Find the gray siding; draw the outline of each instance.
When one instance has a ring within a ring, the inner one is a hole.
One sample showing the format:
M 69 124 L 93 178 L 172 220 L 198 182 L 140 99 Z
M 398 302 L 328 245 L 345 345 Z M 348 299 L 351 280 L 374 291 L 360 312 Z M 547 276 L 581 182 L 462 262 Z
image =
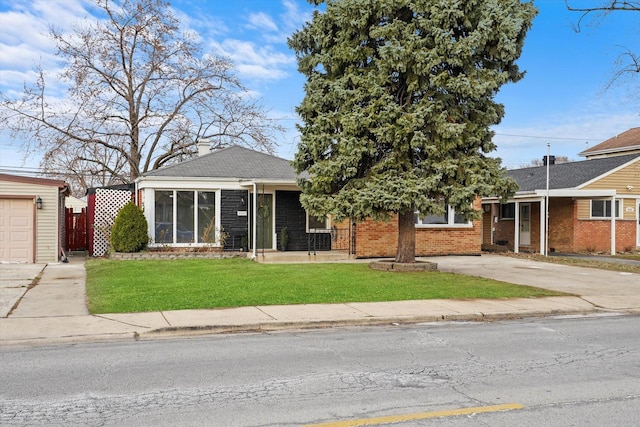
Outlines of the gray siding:
M 306 231 L 306 211 L 301 205 L 299 199 L 301 191 L 276 191 L 276 212 L 275 216 L 276 226 L 276 232 L 278 243 L 278 248 L 280 248 L 280 233 L 282 228 L 286 226 L 288 231 L 289 239 L 287 250 L 296 251 L 304 251 L 308 250 L 308 235 Z M 320 238 L 319 243 L 318 250 L 330 250 L 330 239 L 325 236 L 314 236 Z
M 248 225 L 249 217 L 248 215 L 249 211 L 249 193 L 245 190 L 221 190 L 220 222 L 221 227 L 229 236 L 225 244 L 224 249 L 233 249 L 237 250 L 241 248 L 242 238 L 242 234 L 248 237 L 249 229 Z M 239 216 L 237 212 L 242 211 L 247 212 L 247 216 Z M 242 205 L 242 198 L 244 198 L 245 203 Z

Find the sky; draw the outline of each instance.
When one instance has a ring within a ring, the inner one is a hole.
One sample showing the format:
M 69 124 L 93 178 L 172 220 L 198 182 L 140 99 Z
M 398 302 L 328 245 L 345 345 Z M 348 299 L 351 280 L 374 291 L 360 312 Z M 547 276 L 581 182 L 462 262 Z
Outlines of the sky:
M 583 160 L 577 153 L 640 124 L 640 76 L 619 81 L 610 88 L 605 89 L 619 67 L 616 62 L 627 49 L 640 54 L 640 20 L 637 12 L 616 12 L 607 16 L 582 21 L 579 33 L 575 29 L 581 14 L 567 11 L 564 0 L 535 0 L 539 12 L 528 35 L 518 65 L 527 74 L 521 81 L 504 86 L 495 99 L 505 106 L 506 113 L 501 123 L 493 127 L 497 149 L 491 156 L 501 158 L 505 167 L 512 168 L 521 167 L 546 155 L 548 143 L 552 155 L 565 156 L 572 160 Z M 184 26 L 200 34 L 205 52 L 226 56 L 234 62 L 239 78 L 248 89 L 286 130 L 277 140 L 276 156 L 293 159 L 299 139 L 295 126 L 298 119 L 294 110 L 304 96 L 304 78 L 298 73 L 295 55 L 287 46 L 287 38 L 310 18 L 314 7 L 305 0 L 175 0 L 170 4 Z M 0 91 L 11 96 L 21 92 L 25 82 L 32 83 L 35 78 L 34 65 L 41 64 L 48 73 L 55 75 L 60 69 L 55 56 L 55 44 L 46 36 L 51 23 L 61 30 L 70 30 L 73 24 L 87 18 L 90 0 L 0 0 Z M 40 160 L 37 155 L 25 159 L 18 141 L 11 139 L 7 131 L 0 130 L 0 171 L 28 173 L 37 169 Z M 605 0 L 570 0 L 575 6 L 600 5 Z

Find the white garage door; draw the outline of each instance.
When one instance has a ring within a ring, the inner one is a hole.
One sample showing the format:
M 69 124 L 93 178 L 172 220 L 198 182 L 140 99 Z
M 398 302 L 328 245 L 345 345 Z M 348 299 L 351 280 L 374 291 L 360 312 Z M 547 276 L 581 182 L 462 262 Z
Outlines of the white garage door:
M 27 199 L 0 199 L 0 260 L 14 262 L 34 262 L 34 216 L 33 200 Z

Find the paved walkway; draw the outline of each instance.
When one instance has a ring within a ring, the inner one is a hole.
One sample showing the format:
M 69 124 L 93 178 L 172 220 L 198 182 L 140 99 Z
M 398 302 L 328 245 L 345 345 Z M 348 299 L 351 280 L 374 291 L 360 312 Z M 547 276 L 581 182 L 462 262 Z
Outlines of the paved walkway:
M 42 265 L 24 264 L 0 264 L 0 341 L 1 345 L 43 343 L 70 341 L 120 339 L 128 337 L 137 339 L 166 333 L 264 331 L 288 328 L 309 328 L 342 325 L 363 325 L 429 322 L 448 320 L 490 320 L 506 318 L 615 312 L 640 314 L 640 275 L 560 265 L 494 255 L 484 255 L 476 257 L 435 257 L 428 260 L 438 262 L 439 270 L 490 278 L 512 283 L 542 287 L 570 293 L 576 296 L 521 299 L 489 300 L 432 300 L 366 303 L 242 307 L 229 309 L 185 310 L 124 314 L 89 315 L 85 303 L 85 279 L 84 258 L 70 257 L 70 263 Z M 29 289 L 33 279 L 41 275 L 37 285 Z

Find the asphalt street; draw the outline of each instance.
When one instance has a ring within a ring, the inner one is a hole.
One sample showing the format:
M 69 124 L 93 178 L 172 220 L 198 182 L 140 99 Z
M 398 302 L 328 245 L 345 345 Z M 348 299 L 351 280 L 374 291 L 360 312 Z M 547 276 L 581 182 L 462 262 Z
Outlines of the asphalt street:
M 476 323 L 446 322 L 373 328 L 345 328 L 310 331 L 228 335 L 114 343 L 90 343 L 44 347 L 11 347 L 0 350 L 0 376 L 3 380 L 0 396 L 0 425 L 175 426 L 235 426 L 352 425 L 327 423 L 363 421 L 366 426 L 394 416 L 400 426 L 450 425 L 537 425 L 599 425 L 634 426 L 640 417 L 640 342 L 636 337 L 640 326 L 640 316 L 611 314 L 598 316 Z M 432 419 L 424 416 L 438 411 L 449 411 L 449 415 Z M 488 413 L 475 409 L 464 415 L 467 408 L 488 408 Z

